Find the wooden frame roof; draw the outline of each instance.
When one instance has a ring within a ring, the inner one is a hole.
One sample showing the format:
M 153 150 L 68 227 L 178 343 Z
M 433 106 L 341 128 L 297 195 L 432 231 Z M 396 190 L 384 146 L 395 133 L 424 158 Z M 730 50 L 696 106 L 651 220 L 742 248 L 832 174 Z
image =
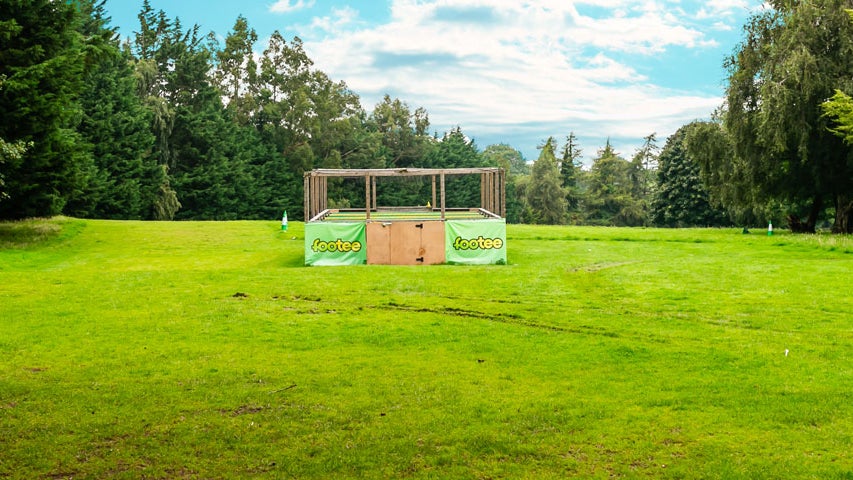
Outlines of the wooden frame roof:
M 481 203 L 480 207 L 501 217 L 505 217 L 506 209 L 505 186 L 505 169 L 494 167 L 474 167 L 472 168 L 407 168 L 373 169 L 315 169 L 304 173 L 305 215 L 306 222 L 321 217 L 328 207 L 327 179 L 331 177 L 336 178 L 365 178 L 365 217 L 370 220 L 370 212 L 376 210 L 376 177 L 432 177 L 432 206 L 440 208 L 441 220 L 445 220 L 445 175 L 481 175 Z M 440 179 L 440 204 L 437 197 L 436 179 Z

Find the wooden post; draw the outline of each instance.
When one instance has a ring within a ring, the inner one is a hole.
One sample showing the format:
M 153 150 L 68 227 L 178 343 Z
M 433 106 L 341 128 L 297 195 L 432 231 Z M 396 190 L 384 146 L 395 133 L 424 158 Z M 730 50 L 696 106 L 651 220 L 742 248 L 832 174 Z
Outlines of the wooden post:
M 501 195 L 499 206 L 500 204 L 500 212 L 495 212 L 503 218 L 506 218 L 506 178 L 504 175 L 505 171 L 501 168 L 498 172 L 498 181 L 499 185 L 498 190 Z
M 304 221 L 307 222 L 311 219 L 310 212 L 310 208 L 309 197 L 310 193 L 309 180 L 309 176 L 304 174 L 303 179 L 303 189 L 304 199 L 303 203 L 304 209 L 303 211 Z
M 370 178 L 372 178 L 372 209 L 375 210 L 377 209 L 377 180 L 375 176 Z
M 328 178 L 326 177 L 320 177 L 321 185 L 321 194 L 320 192 L 321 205 L 319 209 L 318 208 L 318 213 L 322 212 L 328 208 L 328 192 L 327 188 Z
M 431 199 L 432 203 L 431 204 L 432 208 L 436 208 L 437 205 L 436 200 L 436 176 L 432 174 L 431 180 L 432 178 L 432 192 Z
M 446 198 L 445 193 L 445 173 L 441 171 L 440 178 L 440 186 L 441 208 L 441 213 L 440 217 L 442 221 L 445 220 L 446 209 L 445 202 Z
M 368 174 L 365 178 L 365 211 L 366 219 L 370 219 L 371 207 L 371 179 L 372 177 Z
M 318 212 L 317 210 L 319 206 L 318 189 L 318 181 L 316 176 L 312 175 L 310 179 L 310 186 L 311 196 L 310 201 L 311 207 L 310 216 L 313 218 Z
M 501 215 L 498 212 L 498 206 L 495 202 L 498 200 L 497 189 L 498 185 L 496 172 L 489 172 L 489 211 L 497 215 Z
M 493 172 L 491 175 L 492 179 L 491 184 L 491 196 L 492 198 L 490 211 L 502 217 L 499 206 L 500 198 L 500 194 L 499 190 L 500 180 L 498 172 Z
M 480 173 L 480 203 L 479 207 L 483 209 L 488 209 L 487 200 L 487 195 L 488 173 Z

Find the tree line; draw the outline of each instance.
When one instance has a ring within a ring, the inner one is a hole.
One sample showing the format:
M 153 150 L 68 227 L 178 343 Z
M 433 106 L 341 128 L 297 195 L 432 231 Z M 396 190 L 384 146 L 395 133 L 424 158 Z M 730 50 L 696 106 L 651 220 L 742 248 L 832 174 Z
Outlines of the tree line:
M 726 102 L 710 120 L 686 124 L 659 147 L 654 133 L 627 160 L 608 142 L 596 152 L 589 168 L 581 166 L 582 149 L 573 131 L 563 138 L 547 137 L 532 164 L 510 144 L 491 145 L 482 150 L 458 126 L 442 134 L 431 132 L 428 111 L 387 95 L 369 112 L 343 81 L 335 81 L 314 66 L 299 38 L 273 33 L 261 54 L 255 53 L 258 36 L 241 15 L 222 42 L 142 2 L 137 30 L 123 42 L 105 13 L 104 1 L 1 0 L 0 11 L 0 218 L 11 219 L 62 214 L 79 217 L 121 219 L 270 219 L 287 209 L 291 218 L 302 218 L 302 173 L 313 168 L 502 167 L 508 171 L 507 214 L 509 222 L 674 227 L 760 224 L 769 219 L 785 218 L 795 230 L 812 231 L 832 217 L 834 230 L 850 232 L 853 183 L 851 152 L 853 113 L 850 49 L 851 19 L 840 0 L 798 4 L 781 3 L 753 17 L 745 28 L 745 40 L 726 63 L 730 74 Z M 387 205 L 423 205 L 431 186 L 419 179 L 401 179 L 380 186 L 378 202 Z M 339 207 L 364 207 L 363 184 L 338 178 L 329 183 L 330 204 Z M 448 188 L 448 206 L 476 206 L 479 200 L 478 178 L 451 178 Z

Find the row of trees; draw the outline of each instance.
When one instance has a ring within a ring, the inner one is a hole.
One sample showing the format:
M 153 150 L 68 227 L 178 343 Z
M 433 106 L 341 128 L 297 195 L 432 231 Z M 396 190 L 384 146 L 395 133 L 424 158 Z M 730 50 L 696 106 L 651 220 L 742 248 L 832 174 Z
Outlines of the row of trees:
M 582 170 L 580 160 L 582 151 L 574 134 L 570 133 L 559 149 L 555 138 L 550 138 L 540 147 L 541 153 L 533 165 L 529 175 L 519 175 L 513 178 L 519 200 L 512 218 L 526 223 L 608 225 L 625 226 L 650 226 L 681 227 L 730 225 L 732 220 L 721 207 L 712 205 L 709 193 L 702 180 L 699 164 L 687 152 L 685 139 L 688 132 L 698 127 L 700 122 L 684 126 L 668 138 L 662 150 L 658 147 L 655 133 L 646 137 L 629 161 L 617 153 L 609 142 L 597 152 L 589 170 Z
M 510 145 L 490 145 L 482 151 L 458 127 L 441 135 L 431 133 L 428 112 L 387 96 L 368 113 L 353 92 L 314 67 L 298 36 L 289 41 L 275 31 L 260 56 L 254 53 L 258 38 L 242 16 L 222 43 L 155 10 L 144 0 L 139 16 L 139 30 L 123 45 L 104 14 L 104 1 L 5 0 L 0 6 L 0 191 L 0 219 L 60 214 L 102 218 L 178 219 L 275 218 L 285 207 L 294 218 L 302 217 L 302 172 L 314 168 L 466 167 L 501 166 L 508 170 L 508 221 L 559 224 L 694 226 L 759 223 L 786 215 L 793 230 L 812 231 L 828 217 L 836 231 L 851 232 L 853 209 L 853 100 L 843 92 L 853 92 L 853 22 L 844 9 L 851 0 L 820 0 L 816 2 L 775 2 L 745 25 L 745 40 L 727 62 L 729 81 L 726 102 L 710 121 L 684 125 L 659 148 L 655 134 L 649 135 L 628 161 L 608 143 L 598 150 L 589 170 L 581 167 L 582 150 L 573 132 L 562 143 L 553 137 L 544 141 L 532 166 Z M 391 205 L 424 204 L 429 196 L 429 186 L 416 180 L 402 180 L 380 188 L 379 202 Z M 363 186 L 339 179 L 330 185 L 330 201 L 337 206 L 363 206 Z M 472 206 L 478 202 L 476 179 L 458 178 L 448 188 L 450 206 Z
M 617 158 L 605 147 L 594 162 L 585 182 L 561 181 L 567 201 L 552 201 L 545 221 L 556 221 L 565 206 L 572 220 L 578 216 L 572 208 L 585 202 L 583 222 L 635 225 L 645 221 L 655 225 L 715 225 L 731 221 L 743 224 L 761 224 L 770 219 L 784 219 L 794 232 L 815 232 L 819 226 L 829 226 L 836 233 L 853 233 L 853 97 L 853 3 L 849 0 L 821 0 L 810 2 L 773 0 L 746 23 L 744 40 L 725 63 L 729 73 L 725 102 L 709 121 L 687 124 L 669 138 L 659 156 L 657 168 L 648 168 L 653 158 L 653 137 L 649 137 L 630 163 Z M 539 168 L 556 184 L 555 165 L 571 165 L 566 154 L 561 162 L 552 160 L 553 155 L 544 151 L 538 161 L 553 165 Z M 539 183 L 535 166 L 531 185 L 540 190 Z M 571 152 L 571 137 L 564 151 Z M 649 175 L 655 176 L 658 182 L 648 182 Z M 542 203 L 531 198 L 531 207 Z
M 687 137 L 689 152 L 701 165 L 705 183 L 710 186 L 712 197 L 742 218 L 754 218 L 775 210 L 784 212 L 792 231 L 812 232 L 829 214 L 833 220 L 832 231 L 853 234 L 853 150 L 849 133 L 853 119 L 850 115 L 850 97 L 842 92 L 853 92 L 853 23 L 850 12 L 853 4 L 850 0 L 821 0 L 806 2 L 783 0 L 771 0 L 768 7 L 752 17 L 745 27 L 745 39 L 726 63 L 729 73 L 726 101 L 718 113 L 716 121 L 707 123 Z

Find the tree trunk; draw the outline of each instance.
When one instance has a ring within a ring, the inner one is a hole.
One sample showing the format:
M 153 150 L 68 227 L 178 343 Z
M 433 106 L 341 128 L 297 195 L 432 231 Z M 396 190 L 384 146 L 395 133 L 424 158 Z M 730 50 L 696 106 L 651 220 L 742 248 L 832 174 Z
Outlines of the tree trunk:
M 853 233 L 853 199 L 850 199 L 847 195 L 841 194 L 835 198 L 835 220 L 831 232 L 836 233 L 849 234 Z
M 822 202 L 820 198 L 815 198 L 814 200 L 808 216 L 805 222 L 802 221 L 799 216 L 792 214 L 788 214 L 788 219 L 789 227 L 793 233 L 816 233 L 816 223 L 822 207 Z

